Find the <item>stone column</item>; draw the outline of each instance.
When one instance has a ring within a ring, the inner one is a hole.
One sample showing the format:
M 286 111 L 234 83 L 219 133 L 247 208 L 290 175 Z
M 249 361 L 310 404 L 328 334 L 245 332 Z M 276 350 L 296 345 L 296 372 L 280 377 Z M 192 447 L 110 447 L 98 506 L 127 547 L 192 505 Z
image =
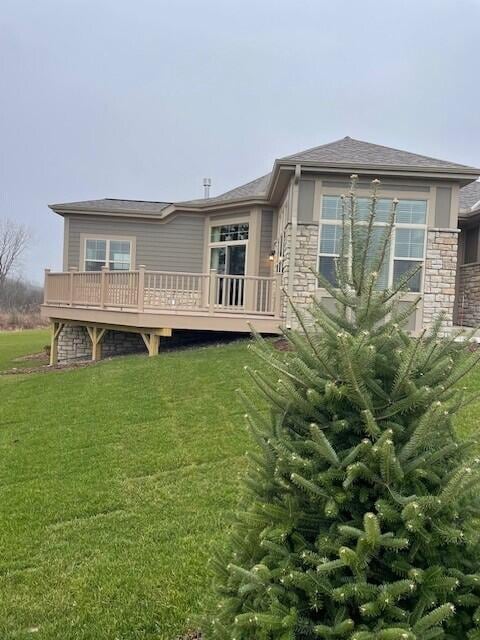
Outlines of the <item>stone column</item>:
M 286 244 L 284 252 L 282 286 L 286 291 L 288 286 L 288 275 L 291 268 L 294 267 L 293 291 L 290 293 L 292 301 L 298 309 L 303 310 L 307 309 L 316 290 L 316 278 L 312 270 L 316 271 L 318 268 L 318 234 L 319 228 L 317 224 L 306 224 L 298 223 L 296 243 L 295 261 L 295 265 L 291 265 L 290 257 L 291 253 L 291 225 L 289 225 L 286 231 Z M 282 317 L 286 318 L 287 299 L 284 300 Z M 292 317 L 292 323 L 293 327 L 298 326 L 295 317 Z
M 429 328 L 442 311 L 445 316 L 442 335 L 447 336 L 451 331 L 453 324 L 453 319 L 455 299 L 455 288 L 457 261 L 458 230 L 449 229 L 429 229 L 427 233 L 427 244 L 425 264 L 424 290 L 423 297 L 423 327 Z

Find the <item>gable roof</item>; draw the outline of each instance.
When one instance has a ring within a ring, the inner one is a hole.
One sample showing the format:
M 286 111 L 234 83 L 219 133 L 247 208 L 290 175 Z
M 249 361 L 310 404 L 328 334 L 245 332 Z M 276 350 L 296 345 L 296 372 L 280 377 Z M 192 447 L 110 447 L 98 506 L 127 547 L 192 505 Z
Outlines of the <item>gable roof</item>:
M 398 168 L 447 169 L 475 169 L 472 167 L 380 145 L 357 140 L 347 136 L 338 140 L 281 158 L 280 161 L 308 162 L 331 165 L 345 165 L 351 167 L 357 165 L 377 167 L 385 166 Z

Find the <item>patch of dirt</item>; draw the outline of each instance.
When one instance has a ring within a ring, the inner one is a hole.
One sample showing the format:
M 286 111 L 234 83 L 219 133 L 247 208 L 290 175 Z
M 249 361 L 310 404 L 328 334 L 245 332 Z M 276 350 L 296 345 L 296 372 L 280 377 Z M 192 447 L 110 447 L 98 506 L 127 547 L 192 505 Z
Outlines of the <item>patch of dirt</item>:
M 291 351 L 294 349 L 293 348 L 287 340 L 283 338 L 279 338 L 279 339 L 274 340 L 273 345 L 277 350 L 282 351 Z
M 28 354 L 24 356 L 18 357 L 13 360 L 15 362 L 22 362 L 31 361 L 42 360 L 46 362 L 48 361 L 48 357 L 47 352 L 43 351 L 41 352 L 32 354 Z
M 197 630 L 198 631 L 190 631 L 186 633 L 187 634 L 181 636 L 177 636 L 174 640 L 202 640 L 203 637 L 201 631 Z
M 0 372 L 0 375 L 15 375 L 39 373 L 47 373 L 55 371 L 65 371 L 94 365 L 98 362 L 88 361 L 73 362 L 75 363 L 61 364 L 50 366 L 49 364 L 28 368 L 30 367 L 13 368 Z M 104 362 L 106 359 L 99 362 Z

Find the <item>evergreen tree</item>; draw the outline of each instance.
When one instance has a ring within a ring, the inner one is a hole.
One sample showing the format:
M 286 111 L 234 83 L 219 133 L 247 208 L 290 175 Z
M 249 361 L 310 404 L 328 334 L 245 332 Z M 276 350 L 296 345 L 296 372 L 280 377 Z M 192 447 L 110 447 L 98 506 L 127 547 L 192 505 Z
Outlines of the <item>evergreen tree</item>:
M 335 313 L 314 301 L 308 316 L 294 310 L 302 330 L 283 332 L 292 350 L 281 353 L 258 337 L 252 348 L 264 362 L 261 370 L 247 370 L 255 384 L 243 399 L 247 409 L 246 422 L 259 448 L 249 455 L 249 467 L 228 545 L 213 561 L 217 576 L 218 608 L 210 618 L 206 637 L 225 640 L 302 640 L 315 639 L 386 640 L 480 639 L 480 546 L 476 519 L 480 513 L 480 459 L 475 456 L 475 442 L 459 440 L 452 426 L 452 416 L 466 402 L 458 381 L 478 362 L 477 354 L 460 350 L 453 337 L 443 339 L 441 318 L 431 332 L 412 339 L 402 327 L 417 304 L 398 305 L 398 297 L 414 274 L 409 273 L 391 289 L 381 289 L 380 278 L 389 254 L 397 201 L 393 202 L 387 225 L 375 227 L 379 181 L 374 180 L 367 215 L 359 209 L 355 192 L 356 176 L 352 176 L 351 191 L 342 198 L 342 246 L 334 285 L 318 276 L 336 303 Z

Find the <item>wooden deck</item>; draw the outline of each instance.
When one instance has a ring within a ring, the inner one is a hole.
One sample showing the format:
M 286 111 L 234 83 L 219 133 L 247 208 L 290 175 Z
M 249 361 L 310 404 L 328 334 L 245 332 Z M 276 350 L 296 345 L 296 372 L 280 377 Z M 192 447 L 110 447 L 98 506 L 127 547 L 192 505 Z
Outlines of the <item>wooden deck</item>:
M 148 329 L 186 329 L 249 332 L 251 324 L 257 330 L 264 333 L 279 333 L 279 328 L 282 302 L 279 276 L 273 277 L 236 276 L 218 274 L 214 269 L 208 273 L 186 273 L 149 271 L 142 267 L 135 271 L 110 271 L 105 268 L 100 272 L 80 272 L 74 269 L 67 272 L 51 272 L 46 269 L 44 301 L 41 314 L 53 321 L 63 321 L 115 327 L 132 327 Z

